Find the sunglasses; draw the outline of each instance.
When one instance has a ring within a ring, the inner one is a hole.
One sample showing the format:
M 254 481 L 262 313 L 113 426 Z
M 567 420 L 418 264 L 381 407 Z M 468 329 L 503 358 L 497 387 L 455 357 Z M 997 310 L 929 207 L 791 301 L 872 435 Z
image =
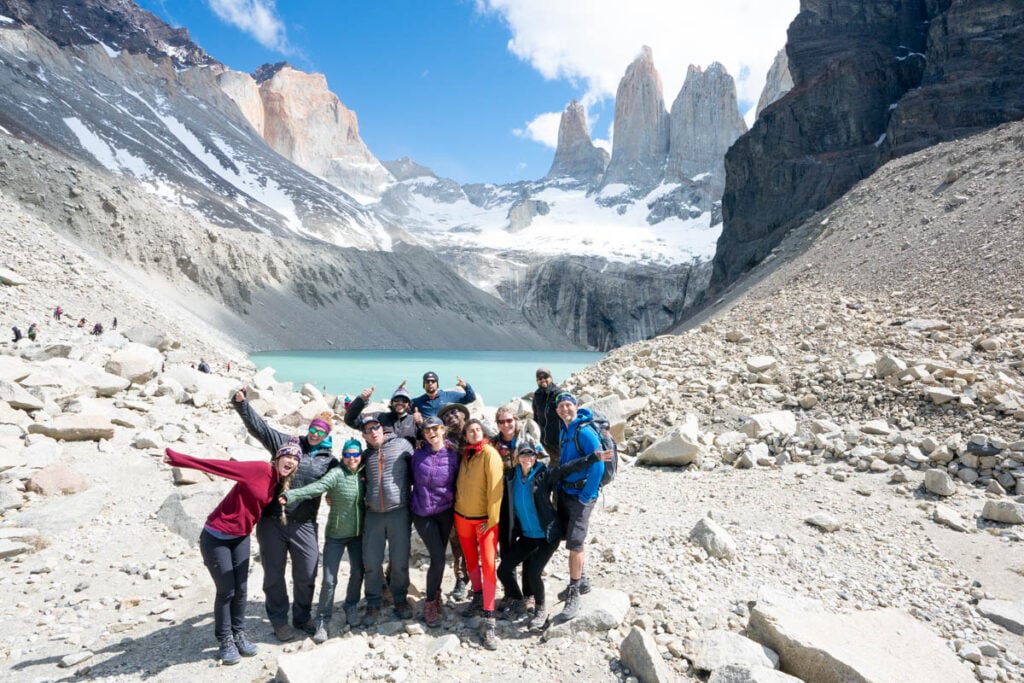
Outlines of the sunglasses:
M 434 432 L 445 429 L 442 425 L 436 425 L 432 426 L 429 426 L 425 428 L 424 429 L 425 432 Z
M 361 452 L 357 451 L 346 451 L 341 455 L 345 459 L 349 459 L 358 458 L 361 456 Z
M 519 458 L 537 457 L 537 453 L 532 451 L 522 451 L 517 454 Z
M 374 431 L 382 429 L 382 426 L 379 424 L 375 424 L 373 425 L 367 426 L 362 429 L 362 433 L 367 434 L 371 433 Z
M 309 427 L 309 434 L 312 436 L 326 436 L 327 432 L 322 429 L 314 427 Z
M 551 376 L 546 374 L 544 375 L 539 375 L 535 378 L 538 380 L 549 379 L 551 378 Z
M 504 424 L 511 424 L 515 422 L 515 418 L 510 418 L 508 419 L 501 419 L 497 420 L 497 424 L 501 425 Z

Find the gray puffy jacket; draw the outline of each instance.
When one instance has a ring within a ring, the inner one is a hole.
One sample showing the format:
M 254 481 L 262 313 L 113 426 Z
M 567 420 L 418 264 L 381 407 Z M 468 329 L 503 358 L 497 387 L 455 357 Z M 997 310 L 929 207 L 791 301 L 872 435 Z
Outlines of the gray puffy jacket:
M 362 458 L 366 479 L 366 493 L 364 498 L 367 509 L 374 512 L 384 512 L 408 506 L 412 481 L 411 470 L 412 447 L 406 439 L 389 434 L 380 448 L 368 448 L 363 451 Z

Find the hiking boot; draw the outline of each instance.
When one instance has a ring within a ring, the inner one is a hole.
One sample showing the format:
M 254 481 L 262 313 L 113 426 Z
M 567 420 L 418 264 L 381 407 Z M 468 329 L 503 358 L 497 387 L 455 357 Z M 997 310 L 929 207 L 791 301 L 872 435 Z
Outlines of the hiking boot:
M 357 628 L 361 623 L 361 619 L 357 605 L 345 605 L 344 610 L 347 622 L 350 628 Z
M 525 615 L 525 600 L 519 600 L 510 598 L 505 600 L 503 606 L 498 612 L 500 618 L 509 621 L 514 621 Z
M 496 619 L 492 616 L 484 619 L 481 629 L 481 638 L 484 648 L 494 651 L 498 649 L 498 641 L 496 635 Z
M 580 605 L 580 593 L 578 587 L 571 584 L 567 590 L 567 595 L 565 601 L 565 605 L 559 616 L 559 620 L 564 622 L 572 619 L 576 617 L 579 611 Z
M 579 595 L 584 595 L 591 592 L 591 586 L 588 576 L 581 576 L 579 583 L 579 590 L 578 588 Z M 568 587 L 559 592 L 557 596 L 560 601 L 566 601 L 568 594 Z
M 295 624 L 295 628 L 308 635 L 311 636 L 315 634 L 317 630 L 317 625 L 311 620 L 307 620 L 307 621 L 299 624 Z
M 233 637 L 236 647 L 240 655 L 244 657 L 251 657 L 257 654 L 258 647 L 249 640 L 245 631 L 240 630 L 233 633 Z
M 367 606 L 364 617 L 363 622 L 367 625 L 372 625 L 376 622 L 379 617 L 380 613 L 380 607 L 375 607 Z
M 314 633 L 312 636 L 314 643 L 319 644 L 325 643 L 328 638 L 327 625 L 327 619 L 317 619 L 316 628 Z
M 273 626 L 274 630 L 275 636 L 280 642 L 288 642 L 294 639 L 296 634 L 293 628 L 287 624 L 281 624 Z
M 532 595 L 525 598 L 524 607 L 525 611 L 531 614 L 535 611 L 536 607 L 536 601 L 535 596 Z
M 439 597 L 434 600 L 429 600 L 424 603 L 424 619 L 428 627 L 437 627 L 442 623 L 441 604 L 440 598 Z
M 450 596 L 455 600 L 459 601 L 463 600 L 467 597 L 468 587 L 468 582 L 464 579 L 460 577 L 457 580 L 454 588 Z
M 468 606 L 461 612 L 463 617 L 472 617 L 477 615 L 483 608 L 483 595 L 482 590 L 478 592 L 474 591 L 472 599 Z
M 411 619 L 413 615 L 412 610 L 407 600 L 396 604 L 394 610 L 395 615 L 398 619 L 405 620 Z
M 225 637 L 220 639 L 219 638 L 218 658 L 223 665 L 233 665 L 239 663 L 240 659 L 240 654 L 233 637 Z
M 545 605 L 542 602 L 541 604 L 537 604 L 534 613 L 528 623 L 528 629 L 532 632 L 542 632 L 546 626 L 547 620 L 547 613 Z

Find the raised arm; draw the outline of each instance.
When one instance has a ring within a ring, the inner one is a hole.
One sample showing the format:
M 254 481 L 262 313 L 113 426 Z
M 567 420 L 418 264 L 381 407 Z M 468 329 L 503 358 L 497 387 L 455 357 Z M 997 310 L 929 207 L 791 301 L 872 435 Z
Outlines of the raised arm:
M 243 392 L 237 392 L 234 397 L 232 403 L 246 427 L 248 432 L 258 440 L 272 454 L 276 453 L 277 449 L 290 439 L 289 435 L 269 427 L 264 420 L 251 406 Z
M 255 473 L 264 472 L 270 467 L 268 462 L 237 461 L 214 459 L 204 459 L 198 458 L 166 448 L 165 451 L 164 462 L 173 466 L 194 469 L 216 475 L 234 481 L 240 481 L 251 477 Z

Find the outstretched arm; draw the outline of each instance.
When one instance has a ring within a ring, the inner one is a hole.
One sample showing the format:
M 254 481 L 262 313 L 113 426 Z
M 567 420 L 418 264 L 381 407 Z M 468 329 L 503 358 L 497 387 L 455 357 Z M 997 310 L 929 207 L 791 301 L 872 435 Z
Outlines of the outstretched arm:
M 204 459 L 198 458 L 166 448 L 165 451 L 164 462 L 173 466 L 194 469 L 212 474 L 235 481 L 240 481 L 251 477 L 255 473 L 267 470 L 271 466 L 266 462 L 248 462 L 214 459 Z
M 243 393 L 237 392 L 232 403 L 239 414 L 249 433 L 253 436 L 272 454 L 276 453 L 277 449 L 289 440 L 290 436 L 268 426 L 262 417 L 253 409 Z M 239 401 L 239 394 L 241 394 L 241 401 Z

